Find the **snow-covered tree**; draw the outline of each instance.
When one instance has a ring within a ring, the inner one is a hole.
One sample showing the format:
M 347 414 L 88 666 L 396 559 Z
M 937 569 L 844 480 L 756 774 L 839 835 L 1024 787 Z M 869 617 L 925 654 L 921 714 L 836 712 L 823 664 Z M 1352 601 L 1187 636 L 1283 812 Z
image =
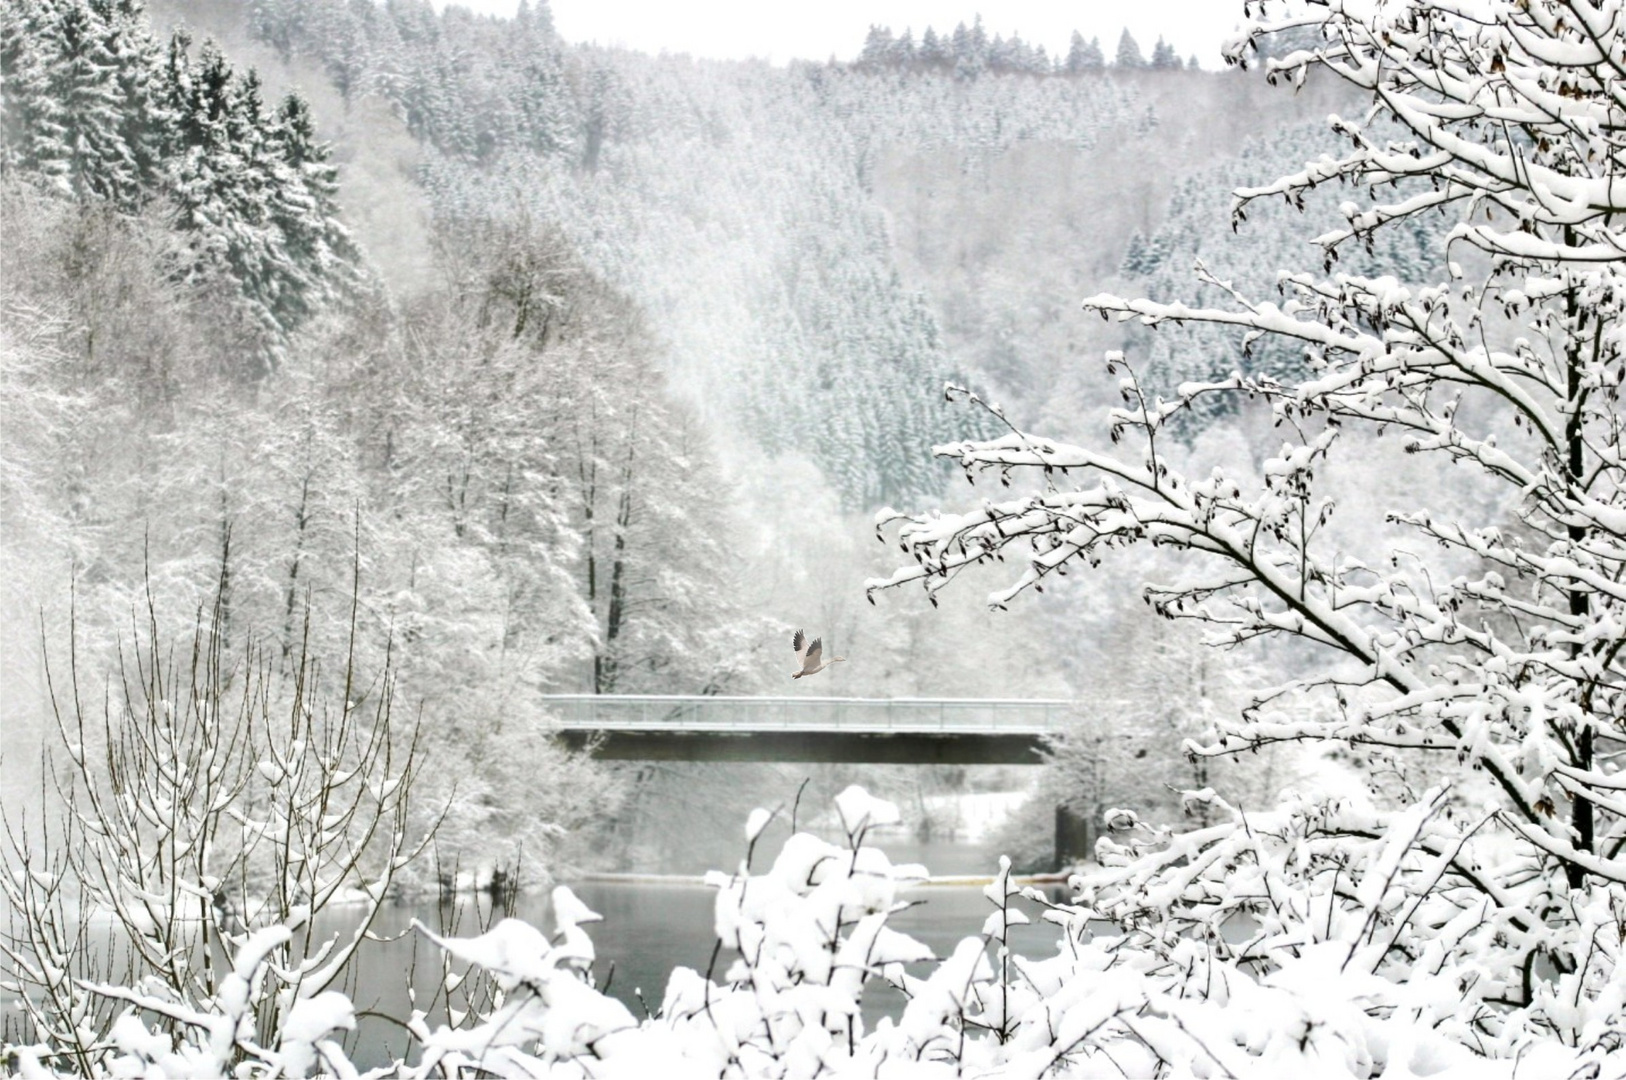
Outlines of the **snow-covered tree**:
M 1185 837 L 1119 820 L 1127 841 L 1101 848 L 1120 867 L 1098 882 L 1098 912 L 1170 932 L 1208 925 L 1217 953 L 1289 980 L 1296 956 L 1335 955 L 1338 970 L 1381 976 L 1372 986 L 1437 979 L 1450 992 L 1416 1014 L 1477 1054 L 1515 1057 L 1537 1040 L 1554 1040 L 1599 1058 L 1619 1054 L 1626 1029 L 1618 961 L 1626 896 L 1626 804 L 1622 804 L 1626 665 L 1620 568 L 1626 565 L 1626 426 L 1621 423 L 1622 196 L 1614 174 L 1626 154 L 1620 102 L 1626 33 L 1609 8 L 1578 0 L 1493 0 L 1468 18 L 1458 4 L 1414 0 L 1373 9 L 1294 10 L 1250 32 L 1318 31 L 1315 44 L 1268 60 L 1268 77 L 1299 85 L 1317 69 L 1369 96 L 1369 114 L 1331 122 L 1351 148 L 1236 198 L 1238 222 L 1258 199 L 1302 202 L 1317 185 L 1349 184 L 1343 225 L 1317 236 L 1327 273 L 1284 271 L 1270 300 L 1203 278 L 1228 301 L 1216 307 L 1092 296 L 1086 309 L 1151 327 L 1196 323 L 1233 327 L 1248 343 L 1283 339 L 1304 355 L 1302 375 L 1233 374 L 1153 396 L 1126 354 L 1108 354 L 1125 400 L 1108 421 L 1122 456 L 1010 428 L 1002 437 L 941 447 L 968 472 L 1037 480 L 1039 489 L 955 513 L 905 519 L 899 539 L 918 562 L 871 587 L 917 582 L 937 591 L 972 563 L 1015 556 L 1023 571 L 989 599 L 998 606 L 1119 546 L 1146 542 L 1187 556 L 1185 574 L 1145 591 L 1157 613 L 1210 625 L 1216 643 L 1285 638 L 1325 654 L 1314 673 L 1266 694 L 1191 752 L 1215 756 L 1292 740 L 1327 745 L 1363 767 L 1372 797 L 1301 794 L 1273 817 L 1262 849 L 1259 819 L 1195 792 L 1216 825 Z M 1358 550 L 1337 542 L 1326 483 L 1354 429 L 1389 433 L 1407 453 L 1466 469 L 1502 492 L 1501 510 L 1475 521 L 1440 514 L 1421 491 L 1383 511 L 1415 540 Z M 1225 468 L 1180 468 L 1170 426 L 1195 404 L 1218 396 L 1264 401 L 1284 440 L 1252 479 Z M 1450 278 L 1409 287 L 1385 274 L 1330 274 L 1341 253 L 1435 211 L 1452 218 Z M 1248 943 L 1221 946 L 1216 927 L 1240 910 L 1264 920 Z
M 1182 297 L 1199 302 L 1225 297 L 1224 288 L 1203 282 L 1192 288 L 1192 269 L 1201 262 L 1208 274 L 1245 293 L 1260 294 L 1275 288 L 1278 268 L 1301 256 L 1304 215 L 1329 226 L 1338 220 L 1335 194 L 1327 187 L 1308 195 L 1302 208 L 1271 201 L 1250 207 L 1248 227 L 1234 231 L 1228 216 L 1231 191 L 1292 169 L 1329 147 L 1324 122 L 1286 125 L 1267 136 L 1247 141 L 1237 157 L 1214 162 L 1179 182 L 1171 195 L 1161 224 L 1148 236 L 1134 235 L 1120 270 L 1147 297 L 1161 301 Z M 1162 328 L 1140 373 L 1151 394 L 1171 395 L 1182 382 L 1209 382 L 1237 371 L 1292 379 L 1304 373 L 1302 351 L 1291 340 L 1267 337 L 1246 342 L 1227 326 L 1191 322 Z M 1345 251 L 1343 270 L 1370 276 L 1386 274 L 1406 285 L 1422 284 L 1445 271 L 1444 242 L 1450 223 L 1434 215 L 1411 217 L 1373 236 L 1372 244 Z M 1213 397 L 1173 421 L 1184 429 L 1197 429 L 1236 409 L 1238 400 Z
M 358 281 L 359 254 L 337 218 L 335 174 L 303 101 L 294 96 L 277 108 L 267 107 L 255 72 L 236 72 L 217 47 L 206 43 L 194 64 L 185 34 L 173 36 L 167 55 L 152 36 L 140 0 L 8 0 L 0 14 L 0 101 L 4 115 L 0 169 L 54 193 L 135 214 L 159 201 L 188 242 L 188 257 L 174 257 L 171 272 L 177 279 L 212 290 L 230 309 L 245 349 L 258 357 L 243 366 L 260 371 L 288 334 Z
M 311 1003 L 342 984 L 400 870 L 416 854 L 407 827 L 413 787 L 422 761 L 416 736 L 392 720 L 393 672 L 327 671 L 301 650 L 287 673 L 254 643 L 237 655 L 222 633 L 218 603 L 187 633 L 171 634 L 152 607 L 134 617 L 138 631 L 117 674 L 99 689 L 84 684 L 75 641 L 52 659 L 53 737 L 41 760 L 59 804 L 43 823 L 6 818 L 0 887 L 8 914 L 0 945 L 26 1041 L 47 1047 L 46 1057 L 83 1076 L 104 1075 L 104 1056 L 135 995 L 153 994 L 171 1019 L 220 1007 L 234 1013 L 232 1029 L 280 1031 Z M 234 959 L 256 937 L 275 974 L 268 988 L 233 987 Z M 350 934 L 321 937 L 316 921 L 327 908 L 356 900 Z M 94 948 L 99 919 L 115 928 L 119 948 Z M 216 1040 L 216 1054 L 232 1055 L 230 1029 Z
M 916 53 L 916 57 L 920 63 L 927 65 L 940 66 L 948 62 L 950 58 L 947 46 L 932 27 L 928 26 L 922 36 L 920 45 Z
M 1134 70 L 1146 67 L 1147 63 L 1137 42 L 1126 27 L 1122 32 L 1118 44 L 1115 56 L 1115 66 L 1121 70 Z
M 870 66 L 877 66 L 890 62 L 894 45 L 894 39 L 890 28 L 874 24 L 869 27 L 864 44 L 859 54 L 858 63 Z
M 477 16 L 463 7 L 441 12 L 426 4 L 357 4 L 342 0 L 253 0 L 250 9 L 252 30 L 286 57 L 298 53 L 319 60 L 346 99 L 376 94 L 395 105 L 412 132 L 444 153 L 473 160 L 486 160 L 518 144 L 545 155 L 576 151 L 577 105 L 547 4 L 529 5 L 511 21 Z
M 1183 66 L 1174 47 L 1168 43 L 1160 36 L 1154 46 L 1150 66 L 1155 69 L 1166 70 L 1178 69 Z
M 291 329 L 305 324 L 326 304 L 342 296 L 358 282 L 359 251 L 339 217 L 337 168 L 330 162 L 330 147 L 317 139 L 309 107 L 296 93 L 287 96 L 268 123 L 270 142 L 267 165 L 270 181 L 267 202 L 267 218 L 279 235 L 289 269 L 267 303 L 278 326 Z
M 33 165 L 51 182 L 78 196 L 98 195 L 125 202 L 132 201 L 136 180 L 135 169 L 121 138 L 114 72 L 115 58 L 109 53 L 106 29 L 86 5 L 66 5 L 43 20 L 44 39 L 36 44 L 47 53 L 46 77 L 38 88 L 41 98 L 33 142 Z
M 1070 74 L 1099 71 L 1105 66 L 1105 60 L 1098 38 L 1092 38 L 1087 44 L 1079 31 L 1075 30 L 1072 35 L 1068 52 L 1064 66 L 1065 71 Z
M 657 346 L 639 311 L 622 294 L 586 271 L 565 236 L 528 215 L 487 206 L 490 218 L 448 219 L 441 225 L 442 264 L 455 281 L 443 309 L 422 321 L 421 346 L 413 346 L 421 394 L 437 413 L 429 440 L 415 434 L 409 447 L 438 473 L 434 483 L 461 540 L 484 549 L 508 590 L 506 643 L 531 649 L 551 641 L 550 661 L 537 667 L 571 688 L 607 692 L 642 687 L 718 689 L 730 680 L 731 658 L 715 637 L 732 612 L 719 597 L 727 563 L 713 538 L 725 518 L 705 441 L 684 406 L 670 397 L 656 365 Z M 563 670 L 586 655 L 591 671 L 579 680 Z
M 73 198 L 107 199 L 123 210 L 134 210 L 156 193 L 162 181 L 160 162 L 168 122 L 160 106 L 161 51 L 147 30 L 140 0 L 112 0 L 106 3 L 47 3 L 40 0 L 9 0 L 0 11 L 0 91 L 5 119 L 0 134 L 0 166 Z
M 903 33 L 894 40 L 888 54 L 890 61 L 895 64 L 906 65 L 914 62 L 917 54 L 916 47 L 911 29 L 906 27 Z
M 1186 741 L 1212 739 L 1218 719 L 1235 713 L 1248 701 L 1247 690 L 1264 676 L 1262 665 L 1242 663 L 1203 646 L 1195 627 L 1169 627 L 1136 611 L 1122 613 L 1089 654 L 1091 670 L 1085 674 L 1077 697 L 1088 706 L 1049 743 L 1047 759 L 1055 773 L 1047 782 L 1082 818 L 1091 838 L 1102 835 L 1107 810 L 1128 809 L 1145 821 L 1164 826 L 1178 825 L 1185 813 L 1180 793 L 1213 788 L 1240 805 L 1254 807 L 1273 804 L 1281 789 L 1294 780 L 1286 754 L 1279 750 L 1219 761 L 1185 752 Z M 1207 808 L 1198 803 L 1191 813 L 1207 825 Z

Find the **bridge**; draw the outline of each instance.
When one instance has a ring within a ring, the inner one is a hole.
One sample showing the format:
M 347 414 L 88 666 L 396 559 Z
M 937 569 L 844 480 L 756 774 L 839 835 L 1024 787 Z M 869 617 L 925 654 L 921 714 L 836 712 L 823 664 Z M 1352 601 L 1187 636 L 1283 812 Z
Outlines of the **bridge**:
M 1077 708 L 1074 702 L 1049 699 L 974 699 L 682 696 L 561 694 L 544 696 L 559 721 L 559 735 L 570 745 L 605 759 L 920 764 L 1037 764 L 1043 736 L 1059 729 Z
M 1061 729 L 1079 710 L 1076 702 L 1053 699 L 976 699 L 772 697 L 556 694 L 543 697 L 558 720 L 557 734 L 569 745 L 604 759 L 640 761 L 670 760 L 911 764 L 1038 764 L 1044 735 Z M 1059 869 L 1093 852 L 1093 826 L 1065 807 L 1055 807 L 1055 865 Z
M 1076 702 L 1052 699 L 971 699 L 689 696 L 560 694 L 543 696 L 558 721 L 557 734 L 569 745 L 603 759 L 641 761 L 669 760 L 913 764 L 1038 764 L 1044 735 L 1061 729 L 1079 710 Z M 1055 810 L 1055 865 L 1059 869 L 1093 852 L 1093 826 L 1060 805 Z

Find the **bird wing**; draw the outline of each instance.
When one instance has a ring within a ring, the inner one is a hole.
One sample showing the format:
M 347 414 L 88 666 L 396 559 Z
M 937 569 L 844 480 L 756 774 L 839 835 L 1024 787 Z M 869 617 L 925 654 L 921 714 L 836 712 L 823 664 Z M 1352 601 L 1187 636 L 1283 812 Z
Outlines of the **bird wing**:
M 818 670 L 822 649 L 822 639 L 815 639 L 808 648 L 803 661 L 803 671 L 808 672 Z
M 793 648 L 799 657 L 804 653 L 806 644 L 805 636 L 802 630 L 798 629 L 795 633 L 793 639 Z

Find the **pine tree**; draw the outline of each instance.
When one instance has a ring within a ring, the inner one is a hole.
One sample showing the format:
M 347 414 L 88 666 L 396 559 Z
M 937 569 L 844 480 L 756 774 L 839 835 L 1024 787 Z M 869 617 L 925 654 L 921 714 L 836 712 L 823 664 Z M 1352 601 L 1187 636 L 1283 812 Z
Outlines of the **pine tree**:
M 518 103 L 519 123 L 529 148 L 534 152 L 545 156 L 570 154 L 578 122 L 573 109 L 573 102 L 556 54 L 548 50 L 531 57 L 524 65 L 525 77 Z
M 134 201 L 138 180 L 137 171 L 121 136 L 114 57 L 109 54 L 107 26 L 83 0 L 61 4 L 55 18 L 45 20 L 38 45 L 43 55 L 43 77 L 35 87 L 46 99 L 37 103 L 27 162 L 44 182 L 78 197 L 96 196 L 127 204 Z
M 336 4 L 322 10 L 323 17 L 318 31 L 328 44 L 324 54 L 328 75 L 347 105 L 359 96 L 372 69 L 372 58 L 368 46 L 368 36 L 362 20 L 374 5 L 368 4 L 357 6 Z
M 1085 70 L 1085 56 L 1086 44 L 1080 32 L 1075 29 L 1071 35 L 1068 53 L 1064 62 L 1065 70 L 1071 74 L 1077 74 Z
M 268 115 L 256 73 L 237 74 L 214 43 L 205 43 L 195 64 L 188 59 L 186 37 L 179 35 L 171 43 L 166 99 L 174 111 L 169 182 L 177 227 L 188 236 L 192 260 L 179 271 L 186 280 L 233 294 L 232 308 L 242 320 L 241 331 L 257 343 L 249 372 L 264 371 L 289 335 L 354 275 L 358 254 L 335 214 L 336 176 L 324 148 L 314 140 L 308 107 L 297 97 L 286 102 L 275 116 Z
M 45 39 L 46 8 L 39 0 L 16 0 L 0 4 L 0 168 L 8 175 L 31 169 L 35 158 L 34 136 L 46 121 L 46 113 L 52 106 L 45 92 L 45 54 L 41 46 Z
M 1001 72 L 1014 70 L 1018 68 L 1017 55 L 1018 42 L 1015 38 L 1008 42 L 1000 35 L 996 33 L 988 47 L 986 59 L 987 66 L 991 71 Z
M 550 6 L 547 0 L 540 0 L 533 6 L 530 0 L 520 0 L 516 13 L 515 22 L 522 36 L 531 41 L 552 39 L 555 31 Z
M 1137 229 L 1131 237 L 1119 271 L 1123 276 L 1138 277 L 1146 274 L 1147 241 L 1143 233 Z
M 879 67 L 888 61 L 894 43 L 890 29 L 873 23 L 869 29 L 857 62 L 861 65 L 871 67 Z
M 1066 71 L 1071 74 L 1078 74 L 1103 71 L 1105 65 L 1105 58 L 1098 38 L 1093 38 L 1086 43 L 1079 32 L 1074 31 L 1065 66 Z
M 1160 36 L 1155 44 L 1150 65 L 1153 69 L 1168 70 L 1177 69 L 1182 66 L 1178 56 L 1173 46 L 1169 44 Z
M 270 311 L 280 327 L 290 331 L 307 321 L 323 303 L 336 298 L 353 279 L 360 254 L 339 219 L 337 171 L 329 160 L 330 148 L 316 140 L 310 109 L 298 94 L 288 96 L 278 110 L 271 132 L 271 153 L 267 162 L 272 178 L 268 209 L 269 221 L 280 234 L 288 267 L 270 303 Z
M 142 0 L 93 0 L 107 27 L 107 52 L 113 65 L 119 116 L 119 134 L 135 178 L 136 199 L 125 201 L 125 209 L 147 200 L 160 191 L 164 183 L 164 148 L 172 118 L 164 107 L 162 86 L 163 50 L 149 31 Z
M 1147 64 L 1136 41 L 1126 27 L 1121 34 L 1116 53 L 1115 62 L 1116 67 L 1123 70 L 1133 70 L 1145 68 Z
M 899 66 L 907 66 L 912 64 L 916 57 L 916 49 L 911 30 L 906 28 L 902 35 L 895 39 L 888 51 L 887 55 L 890 62 Z
M 923 35 L 917 57 L 920 63 L 930 65 L 941 65 L 947 63 L 949 59 L 949 52 L 943 40 L 939 38 L 934 29 L 928 26 Z

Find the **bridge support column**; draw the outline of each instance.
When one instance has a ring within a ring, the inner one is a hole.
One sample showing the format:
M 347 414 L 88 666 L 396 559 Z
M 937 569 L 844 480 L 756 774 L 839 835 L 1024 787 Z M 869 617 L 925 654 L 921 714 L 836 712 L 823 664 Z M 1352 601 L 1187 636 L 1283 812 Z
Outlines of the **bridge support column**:
M 1063 870 L 1077 861 L 1093 856 L 1090 824 L 1084 815 L 1078 813 L 1064 804 L 1058 804 L 1055 809 L 1055 864 L 1058 871 Z

